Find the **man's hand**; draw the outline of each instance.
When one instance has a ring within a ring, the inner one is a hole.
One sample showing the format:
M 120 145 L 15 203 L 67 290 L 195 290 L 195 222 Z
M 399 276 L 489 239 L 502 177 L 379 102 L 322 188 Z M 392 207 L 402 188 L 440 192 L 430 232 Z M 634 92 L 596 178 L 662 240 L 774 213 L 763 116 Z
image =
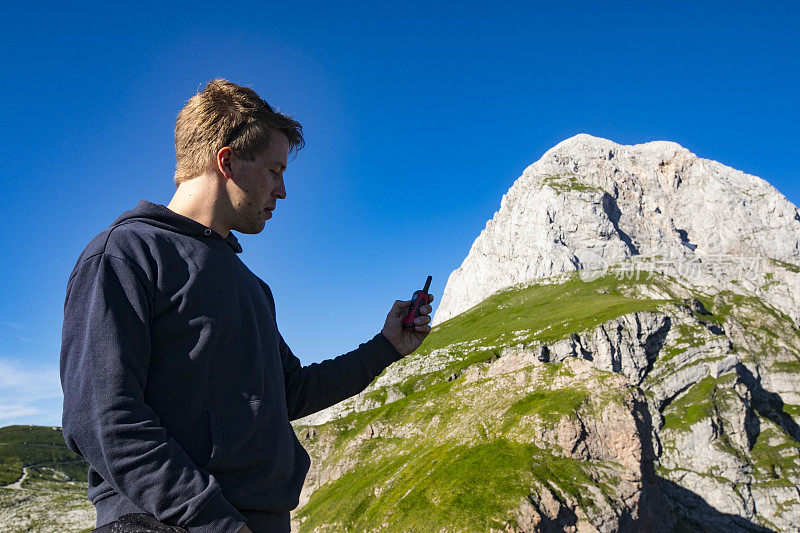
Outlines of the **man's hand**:
M 239 530 L 239 533 L 253 533 L 246 524 Z
M 429 314 L 433 308 L 429 305 L 433 300 L 433 296 L 429 295 L 428 304 L 421 306 L 420 311 L 421 315 L 414 320 L 415 325 L 414 329 L 407 329 L 402 327 L 402 321 L 408 308 L 412 302 L 408 301 L 396 300 L 386 319 L 384 327 L 381 332 L 393 345 L 402 356 L 406 356 L 416 350 L 431 331 L 431 327 L 428 325 L 431 321 Z

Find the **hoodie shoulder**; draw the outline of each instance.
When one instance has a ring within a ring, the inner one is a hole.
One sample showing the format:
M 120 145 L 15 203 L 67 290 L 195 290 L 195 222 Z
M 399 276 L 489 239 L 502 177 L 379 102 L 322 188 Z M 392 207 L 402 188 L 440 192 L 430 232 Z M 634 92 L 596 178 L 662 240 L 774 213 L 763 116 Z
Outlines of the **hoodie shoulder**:
M 133 255 L 138 255 L 144 249 L 149 248 L 148 241 L 150 241 L 156 229 L 142 221 L 136 220 L 128 220 L 117 225 L 107 228 L 107 241 L 105 247 L 106 254 L 117 255 L 123 258 L 128 258 Z
M 194 236 L 202 233 L 202 225 L 171 211 L 165 206 L 141 199 L 135 208 L 124 212 L 113 221 L 109 227 L 95 237 L 89 247 L 88 253 L 104 253 L 138 263 L 143 266 L 142 261 L 149 258 L 166 244 L 171 239 L 164 239 L 163 236 L 178 234 Z
M 85 247 L 78 260 L 79 263 L 96 255 L 103 254 L 108 254 L 117 256 L 124 255 L 120 253 L 131 242 L 142 242 L 141 237 L 134 228 L 125 227 L 133 224 L 124 224 L 117 226 L 111 226 L 94 236 Z
M 68 288 L 72 283 L 73 279 L 80 270 L 91 260 L 100 256 L 110 256 L 123 261 L 136 272 L 143 282 L 151 276 L 147 272 L 152 272 L 149 263 L 146 243 L 134 228 L 127 228 L 121 226 L 112 226 L 104 230 L 91 239 L 80 255 L 68 279 Z

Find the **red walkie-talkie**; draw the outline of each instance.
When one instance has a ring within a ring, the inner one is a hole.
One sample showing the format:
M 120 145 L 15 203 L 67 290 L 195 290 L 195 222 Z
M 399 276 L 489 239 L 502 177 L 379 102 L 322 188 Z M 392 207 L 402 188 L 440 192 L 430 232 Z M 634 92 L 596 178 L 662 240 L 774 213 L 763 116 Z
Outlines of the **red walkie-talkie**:
M 421 306 L 426 305 L 429 301 L 428 289 L 432 280 L 432 276 L 428 276 L 423 289 L 414 292 L 411 301 L 412 303 L 407 312 L 403 320 L 402 326 L 405 328 L 415 328 L 414 319 L 420 316 L 419 310 Z

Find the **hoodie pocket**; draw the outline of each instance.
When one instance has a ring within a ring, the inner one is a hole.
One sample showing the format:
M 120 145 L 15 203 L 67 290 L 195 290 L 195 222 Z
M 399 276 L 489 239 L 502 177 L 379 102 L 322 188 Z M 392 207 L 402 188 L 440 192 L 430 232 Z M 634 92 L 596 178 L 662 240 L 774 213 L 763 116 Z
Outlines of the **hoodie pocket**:
M 212 452 L 207 469 L 220 472 L 245 470 L 262 471 L 262 475 L 277 480 L 291 473 L 294 456 L 294 444 L 289 433 L 290 427 L 285 409 L 280 403 L 257 400 L 210 410 Z

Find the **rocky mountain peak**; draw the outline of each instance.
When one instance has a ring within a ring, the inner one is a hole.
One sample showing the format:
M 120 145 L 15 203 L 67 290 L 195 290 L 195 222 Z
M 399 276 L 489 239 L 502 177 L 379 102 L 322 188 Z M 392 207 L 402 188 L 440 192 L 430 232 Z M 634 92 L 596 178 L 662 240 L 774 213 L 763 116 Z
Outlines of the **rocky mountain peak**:
M 757 295 L 798 321 L 800 310 L 800 211 L 765 180 L 698 156 L 675 142 L 657 141 L 634 145 L 621 145 L 607 139 L 580 133 L 557 144 L 532 165 L 528 166 L 502 199 L 499 208 L 472 246 L 462 265 L 451 274 L 433 323 L 439 324 L 479 303 L 498 290 L 575 270 L 602 272 L 609 268 L 661 272 L 688 280 L 695 286 L 737 289 Z

